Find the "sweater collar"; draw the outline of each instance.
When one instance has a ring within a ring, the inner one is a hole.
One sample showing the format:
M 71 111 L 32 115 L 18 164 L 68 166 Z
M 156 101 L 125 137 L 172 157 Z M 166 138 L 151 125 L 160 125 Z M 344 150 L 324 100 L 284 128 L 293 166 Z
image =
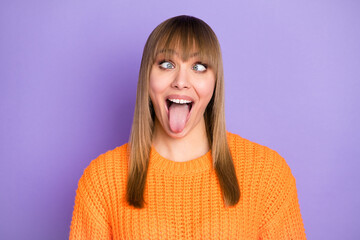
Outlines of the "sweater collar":
M 167 173 L 176 174 L 183 175 L 181 174 L 197 173 L 207 171 L 212 169 L 212 162 L 211 149 L 205 154 L 197 158 L 188 161 L 182 162 L 176 162 L 168 159 L 160 155 L 152 145 L 151 147 L 149 168 L 159 169 Z

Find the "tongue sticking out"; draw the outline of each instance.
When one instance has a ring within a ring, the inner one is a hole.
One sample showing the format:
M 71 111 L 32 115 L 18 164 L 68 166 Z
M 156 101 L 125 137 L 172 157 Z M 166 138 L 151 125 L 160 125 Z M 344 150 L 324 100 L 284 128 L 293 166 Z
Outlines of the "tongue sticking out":
M 169 108 L 169 121 L 170 127 L 172 131 L 177 133 L 182 132 L 185 127 L 186 122 L 189 111 L 189 106 L 186 104 L 180 104 L 172 103 Z

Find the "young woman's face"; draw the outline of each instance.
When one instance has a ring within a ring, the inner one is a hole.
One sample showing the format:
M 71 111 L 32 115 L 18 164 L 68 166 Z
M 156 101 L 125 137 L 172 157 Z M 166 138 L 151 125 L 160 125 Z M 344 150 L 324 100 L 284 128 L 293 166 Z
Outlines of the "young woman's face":
M 158 54 L 156 60 L 151 69 L 149 93 L 152 101 L 158 123 L 169 136 L 176 138 L 180 138 L 184 136 L 196 127 L 201 127 L 200 121 L 203 121 L 205 110 L 214 92 L 215 80 L 215 75 L 213 70 L 207 66 L 207 62 L 200 62 L 195 52 L 191 54 L 187 61 L 181 60 L 181 52 L 175 50 L 169 50 L 173 53 L 169 59 L 165 59 L 163 53 Z

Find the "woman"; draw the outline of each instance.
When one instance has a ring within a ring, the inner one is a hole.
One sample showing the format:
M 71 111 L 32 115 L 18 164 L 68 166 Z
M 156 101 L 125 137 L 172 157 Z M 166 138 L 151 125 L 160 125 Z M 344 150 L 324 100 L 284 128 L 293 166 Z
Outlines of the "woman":
M 281 156 L 273 150 L 226 131 L 225 125 L 223 68 L 220 47 L 216 36 L 209 26 L 201 20 L 190 16 L 179 16 L 167 20 L 156 27 L 149 37 L 144 49 L 140 70 L 134 118 L 129 143 L 116 148 L 101 155 L 90 163 L 79 181 L 71 226 L 70 239 L 306 239 L 299 207 L 295 180 L 289 167 Z

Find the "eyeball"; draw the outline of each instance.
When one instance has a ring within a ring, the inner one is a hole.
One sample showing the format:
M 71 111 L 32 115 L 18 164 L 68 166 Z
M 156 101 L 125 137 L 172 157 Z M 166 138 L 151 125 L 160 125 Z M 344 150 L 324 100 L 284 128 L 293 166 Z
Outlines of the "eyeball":
M 166 69 L 173 69 L 174 67 L 174 66 L 171 62 L 167 61 L 164 61 L 160 63 L 160 67 Z
M 206 71 L 206 69 L 207 69 L 205 65 L 198 63 L 194 65 L 193 69 L 196 71 L 201 72 Z

